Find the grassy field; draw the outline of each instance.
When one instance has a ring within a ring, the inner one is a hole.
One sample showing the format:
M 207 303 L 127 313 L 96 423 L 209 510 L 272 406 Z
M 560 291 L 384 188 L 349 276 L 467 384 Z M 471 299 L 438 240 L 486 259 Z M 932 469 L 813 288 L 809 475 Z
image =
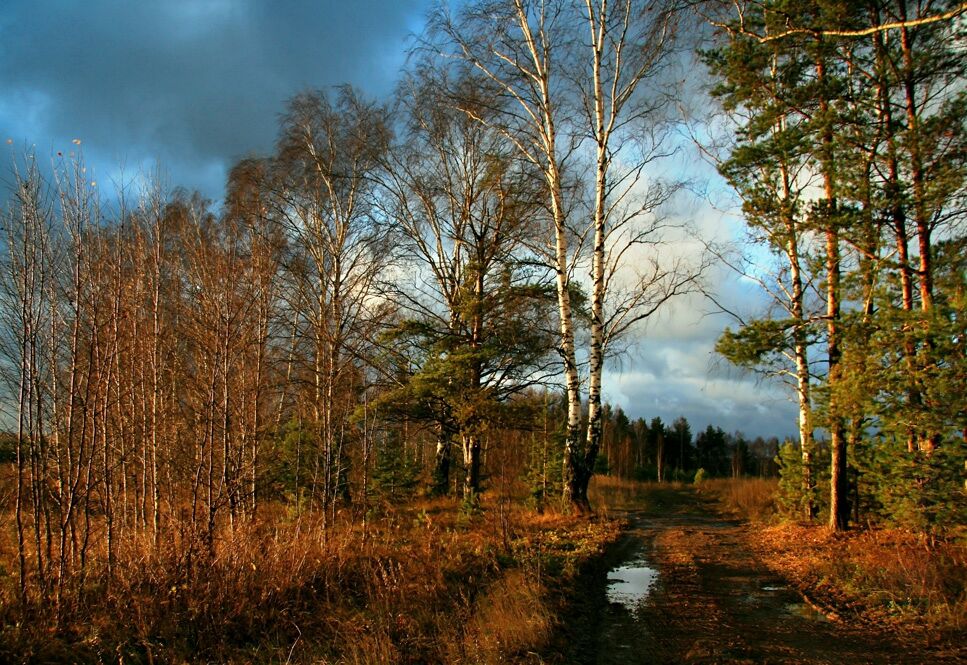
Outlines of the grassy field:
M 481 510 L 468 514 L 455 499 L 419 499 L 374 507 L 365 523 L 346 514 L 327 526 L 305 515 L 298 519 L 284 505 L 267 506 L 258 519 L 221 530 L 213 558 L 185 555 L 191 550 L 177 532 L 157 546 L 132 539 L 121 543 L 110 579 L 97 551 L 86 578 L 56 606 L 34 587 L 25 607 L 18 597 L 12 518 L 4 521 L 0 547 L 0 662 L 107 662 L 472 663 L 537 662 L 566 612 L 565 603 L 580 573 L 619 538 L 620 524 L 606 518 L 623 510 L 662 511 L 669 493 L 693 492 L 727 518 L 745 521 L 744 538 L 760 559 L 811 598 L 845 618 L 884 624 L 932 639 L 950 639 L 967 628 L 967 552 L 961 542 L 936 542 L 899 530 L 871 529 L 832 534 L 822 526 L 783 521 L 774 509 L 775 481 L 757 479 L 713 480 L 694 485 L 645 484 L 597 476 L 590 491 L 598 516 L 590 518 L 535 511 L 485 494 Z
M 0 610 L 0 662 L 98 662 L 483 663 L 525 661 L 546 642 L 555 625 L 562 596 L 581 567 L 617 538 L 617 524 L 485 503 L 481 512 L 466 516 L 455 500 L 416 500 L 402 505 L 381 507 L 365 527 L 345 522 L 327 528 L 306 518 L 296 522 L 280 508 L 275 515 L 267 510 L 257 521 L 222 533 L 214 559 L 188 562 L 176 539 L 158 551 L 144 543 L 127 542 L 120 551 L 111 585 L 95 568 L 79 594 L 66 598 L 59 610 L 35 594 L 26 608 L 17 600 L 14 551 L 5 547 Z

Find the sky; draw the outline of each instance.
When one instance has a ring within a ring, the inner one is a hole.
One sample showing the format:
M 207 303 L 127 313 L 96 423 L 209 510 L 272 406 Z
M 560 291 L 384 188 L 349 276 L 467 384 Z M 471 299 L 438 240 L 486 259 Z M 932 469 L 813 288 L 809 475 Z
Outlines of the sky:
M 11 142 L 13 152 L 33 147 L 39 159 L 74 148 L 78 138 L 93 177 L 103 182 L 120 181 L 159 166 L 171 185 L 197 190 L 217 201 L 223 195 L 226 173 L 239 158 L 271 152 L 284 102 L 300 91 L 350 83 L 372 97 L 389 94 L 405 59 L 412 35 L 419 32 L 432 0 L 1 0 L 0 5 L 0 139 Z M 795 433 L 795 410 L 785 389 L 731 369 L 713 354 L 713 343 L 729 319 L 708 314 L 712 306 L 697 297 L 681 301 L 635 332 L 606 375 L 604 397 L 633 417 L 661 417 L 666 423 L 683 414 L 696 432 L 711 424 L 752 436 L 786 436 Z M 710 275 L 725 301 L 747 311 L 758 306 L 759 295 L 721 269 Z M 703 205 L 689 205 L 688 212 L 701 232 L 721 237 L 735 236 L 736 222 Z

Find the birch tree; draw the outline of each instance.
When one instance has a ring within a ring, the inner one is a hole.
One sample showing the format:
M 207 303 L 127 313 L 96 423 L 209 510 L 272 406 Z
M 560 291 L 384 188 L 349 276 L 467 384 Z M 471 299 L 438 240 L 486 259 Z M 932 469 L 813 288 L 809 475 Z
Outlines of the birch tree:
M 468 6 L 458 22 L 447 14 L 437 15 L 435 26 L 450 43 L 454 54 L 492 83 L 498 93 L 507 100 L 507 109 L 499 123 L 475 115 L 472 109 L 466 109 L 472 117 L 501 131 L 517 149 L 520 155 L 537 169 L 544 181 L 550 220 L 550 245 L 544 250 L 554 275 L 558 302 L 559 348 L 566 396 L 565 465 L 569 469 L 581 456 L 581 384 L 575 340 L 575 324 L 572 306 L 573 275 L 583 236 L 576 231 L 569 216 L 571 202 L 567 198 L 565 173 L 577 148 L 577 141 L 569 139 L 566 124 L 558 108 L 572 100 L 562 97 L 562 75 L 555 57 L 565 46 L 558 40 L 573 37 L 566 32 L 571 15 L 564 3 L 513 0 L 509 2 L 484 2 Z
M 638 3 L 628 0 L 585 0 L 585 16 L 589 54 L 578 54 L 579 62 L 589 62 L 578 88 L 593 143 L 595 172 L 592 216 L 590 331 L 588 383 L 588 431 L 583 460 L 571 459 L 568 472 L 572 486 L 567 492 L 576 504 L 587 506 L 587 489 L 602 436 L 601 388 L 605 361 L 609 346 L 638 323 L 655 314 L 666 302 L 695 288 L 706 259 L 689 260 L 660 257 L 672 226 L 662 212 L 677 188 L 673 181 L 663 181 L 647 170 L 673 150 L 666 136 L 674 91 L 662 77 L 673 54 L 674 39 L 681 16 L 675 3 Z M 627 263 L 634 261 L 640 266 L 630 271 Z
M 37 491 L 36 463 L 40 441 L 38 425 L 42 423 L 42 360 L 46 354 L 44 348 L 46 312 L 44 305 L 50 279 L 50 255 L 52 205 L 33 156 L 29 156 L 21 170 L 16 171 L 11 201 L 3 216 L 4 238 L 2 306 L 4 321 L 2 343 L 3 375 L 6 391 L 16 405 L 16 468 L 15 517 L 17 542 L 20 601 L 26 603 L 28 590 L 31 520 L 38 531 L 36 562 L 38 577 L 42 584 L 45 579 L 43 551 L 40 547 L 41 507 L 35 502 L 47 493 Z
M 673 3 L 646 3 L 629 0 L 591 2 L 514 0 L 471 4 L 457 20 L 444 13 L 438 16 L 434 27 L 445 36 L 452 53 L 488 80 L 508 105 L 497 121 L 466 111 L 477 120 L 500 129 L 545 180 L 552 243 L 542 250 L 556 277 L 561 358 L 568 405 L 566 428 L 564 502 L 581 511 L 590 509 L 586 493 L 601 438 L 601 383 L 609 345 L 636 323 L 654 314 L 665 302 L 691 288 L 700 270 L 681 261 L 662 261 L 654 250 L 666 237 L 667 221 L 659 212 L 675 189 L 653 177 L 643 186 L 646 168 L 671 150 L 663 136 L 670 97 L 661 77 L 671 49 L 679 15 Z M 573 292 L 580 283 L 590 290 L 590 345 L 586 351 L 577 349 Z M 586 165 L 593 174 L 590 182 L 579 183 L 593 193 L 591 202 L 578 209 L 571 175 Z M 588 360 L 589 425 L 583 441 L 581 435 L 582 384 L 578 362 Z M 647 267 L 636 274 L 627 272 L 632 259 Z M 588 268 L 587 278 L 578 276 L 582 267 Z
M 410 359 L 415 369 L 400 389 L 385 396 L 387 401 L 422 402 L 432 412 L 438 437 L 434 477 L 437 491 L 446 490 L 452 437 L 462 440 L 465 472 L 464 493 L 472 498 L 480 492 L 481 438 L 501 403 L 547 376 L 547 334 L 541 318 L 545 312 L 544 271 L 527 267 L 534 262 L 524 240 L 534 227 L 539 198 L 526 162 L 515 159 L 514 151 L 501 132 L 468 116 L 468 108 L 479 118 L 495 115 L 487 98 L 488 86 L 470 78 L 450 82 L 445 74 L 435 73 L 409 79 L 403 92 L 409 127 L 407 139 L 386 169 L 387 187 L 392 202 L 386 214 L 400 228 L 402 257 L 412 274 L 389 287 L 398 303 L 402 319 L 392 338 L 397 343 L 407 337 L 421 352 Z M 452 104 L 458 98 L 461 109 Z
M 334 100 L 322 93 L 307 93 L 293 99 L 283 120 L 277 154 L 274 163 L 273 208 L 295 255 L 307 258 L 289 262 L 299 270 L 288 272 L 298 293 L 295 299 L 303 325 L 297 333 L 310 352 L 306 368 L 312 421 L 317 427 L 322 449 L 316 464 L 321 475 L 312 485 L 322 487 L 323 507 L 334 512 L 337 495 L 348 498 L 348 448 L 351 436 L 349 417 L 355 407 L 355 394 L 361 387 L 356 379 L 360 360 L 372 336 L 372 327 L 386 312 L 376 295 L 376 279 L 390 257 L 386 228 L 375 221 L 375 175 L 390 137 L 383 110 L 362 100 L 349 88 L 342 89 Z

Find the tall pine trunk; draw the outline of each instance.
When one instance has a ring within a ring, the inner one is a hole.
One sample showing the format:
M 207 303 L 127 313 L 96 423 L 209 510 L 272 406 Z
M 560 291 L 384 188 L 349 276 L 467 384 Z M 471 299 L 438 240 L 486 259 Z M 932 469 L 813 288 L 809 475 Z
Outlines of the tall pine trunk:
M 841 377 L 840 320 L 841 263 L 837 222 L 837 210 L 834 180 L 835 166 L 832 128 L 825 57 L 821 52 L 817 58 L 816 70 L 819 87 L 819 109 L 821 116 L 820 156 L 825 200 L 824 218 L 826 247 L 826 273 L 828 385 L 829 392 L 828 419 L 831 453 L 830 503 L 829 527 L 834 530 L 843 530 L 847 528 L 850 511 L 848 497 L 847 456 L 845 428 L 838 402 L 838 385 Z M 821 39 L 817 48 L 824 48 Z

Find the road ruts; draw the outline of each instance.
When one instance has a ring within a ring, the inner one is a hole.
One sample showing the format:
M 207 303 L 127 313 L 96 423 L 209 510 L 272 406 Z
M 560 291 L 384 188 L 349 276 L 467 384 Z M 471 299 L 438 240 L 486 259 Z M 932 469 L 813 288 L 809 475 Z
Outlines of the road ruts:
M 758 561 L 740 538 L 742 525 L 717 515 L 712 506 L 686 487 L 650 490 L 643 509 L 623 512 L 631 524 L 630 531 L 600 567 L 581 582 L 567 619 L 542 662 L 606 665 L 644 663 L 827 663 L 831 664 L 890 663 L 952 663 L 964 661 L 946 652 L 933 653 L 901 642 L 891 634 L 830 620 L 809 606 L 797 592 Z M 607 601 L 607 570 L 636 559 L 643 559 L 659 573 L 646 599 L 633 609 Z

